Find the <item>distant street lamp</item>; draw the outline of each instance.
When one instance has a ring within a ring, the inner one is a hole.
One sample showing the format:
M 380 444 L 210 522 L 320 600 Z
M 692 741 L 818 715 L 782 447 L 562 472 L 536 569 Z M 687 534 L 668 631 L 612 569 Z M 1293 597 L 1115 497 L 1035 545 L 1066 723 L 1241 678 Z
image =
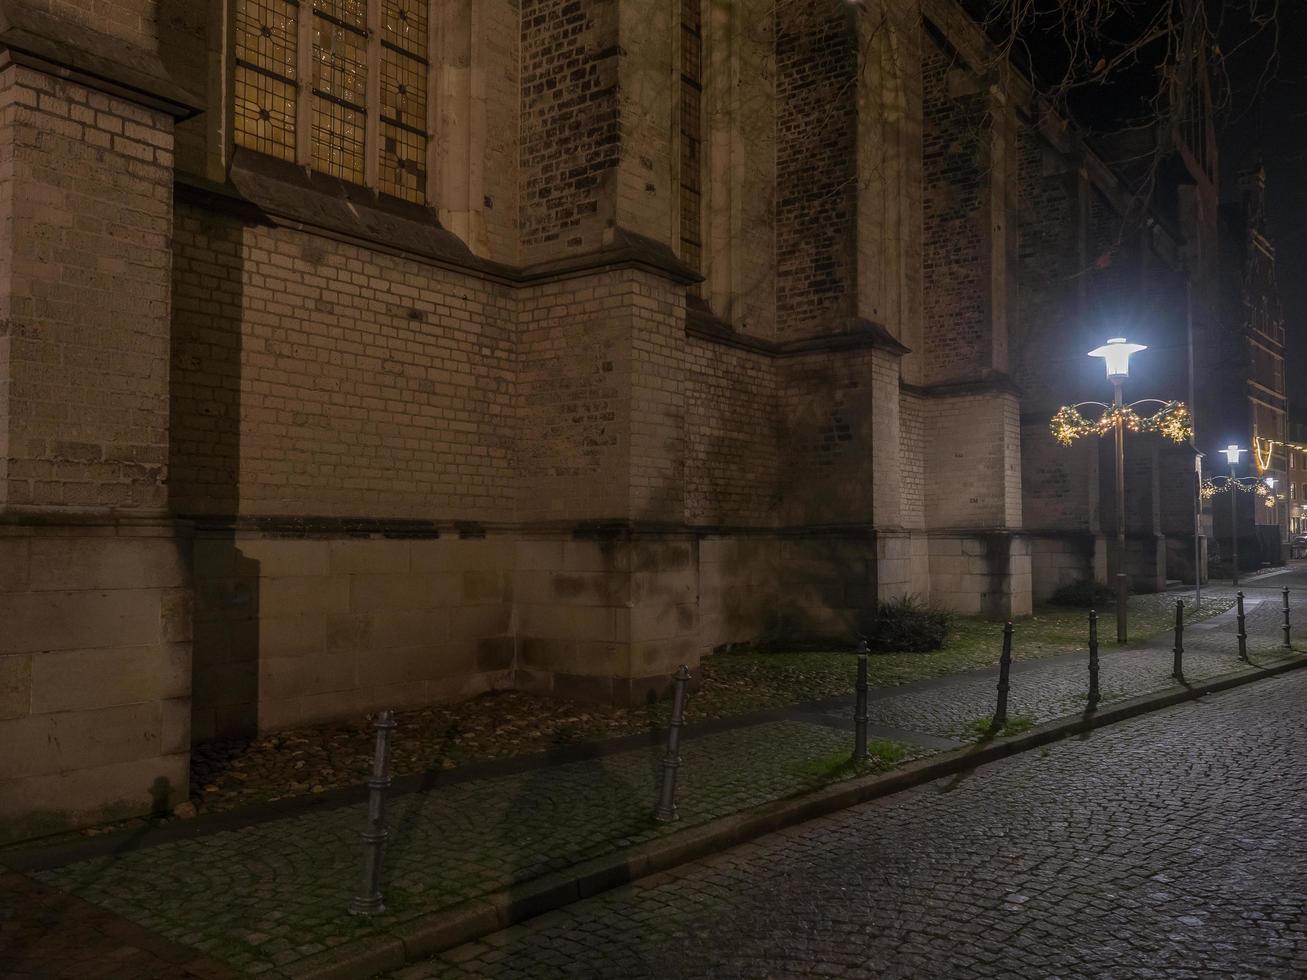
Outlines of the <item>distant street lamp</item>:
M 1200 487 L 1200 494 L 1203 499 L 1208 499 L 1220 492 L 1229 492 L 1231 500 L 1231 532 L 1232 584 L 1238 586 L 1237 519 L 1237 499 L 1235 491 L 1248 492 L 1267 499 L 1268 503 L 1273 504 L 1275 499 L 1273 491 L 1276 478 L 1236 477 L 1236 468 L 1241 455 L 1250 450 L 1231 444 L 1222 450 L 1230 467 L 1229 477 L 1215 477 L 1202 483 Z
M 1114 400 L 1111 405 L 1090 401 L 1062 407 L 1051 420 L 1051 429 L 1056 440 L 1067 446 L 1077 437 L 1090 434 L 1105 435 L 1109 430 L 1115 434 L 1117 539 L 1116 603 L 1117 637 L 1119 644 L 1127 640 L 1127 609 L 1126 544 L 1124 478 L 1124 433 L 1127 428 L 1135 432 L 1156 431 L 1176 442 L 1186 442 L 1193 431 L 1188 410 L 1181 402 L 1144 399 L 1128 404 L 1123 403 L 1122 385 L 1128 377 L 1129 357 L 1148 348 L 1119 337 L 1089 352 L 1088 356 L 1104 358 L 1108 379 L 1114 387 Z M 1087 404 L 1104 410 L 1098 421 L 1090 422 L 1078 410 Z M 1152 416 L 1141 417 L 1134 411 L 1135 406 L 1153 402 L 1161 406 Z

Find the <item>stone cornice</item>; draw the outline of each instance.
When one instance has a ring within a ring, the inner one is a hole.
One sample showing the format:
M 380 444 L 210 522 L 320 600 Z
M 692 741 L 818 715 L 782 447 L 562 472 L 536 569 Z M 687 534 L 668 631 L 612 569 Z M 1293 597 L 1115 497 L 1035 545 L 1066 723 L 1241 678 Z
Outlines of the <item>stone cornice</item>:
M 712 313 L 699 301 L 691 299 L 685 329 L 686 336 L 706 342 L 746 351 L 773 358 L 782 358 L 813 354 L 873 349 L 883 350 L 897 357 L 909 353 L 909 349 L 897 340 L 884 326 L 863 318 L 853 318 L 842 324 L 846 329 L 818 336 L 782 342 L 773 341 L 740 333 Z
M 181 120 L 197 115 L 205 106 L 204 99 L 186 90 L 171 79 L 157 52 L 80 26 L 56 14 L 35 8 L 22 0 L 0 0 L 0 64 L 18 64 L 98 90 Z
M 703 278 L 681 262 L 667 246 L 620 228 L 614 229 L 607 244 L 597 251 L 522 267 L 477 257 L 458 236 L 442 226 L 431 209 L 380 195 L 360 187 L 257 154 L 237 150 L 227 183 L 217 183 L 183 174 L 177 175 L 176 188 L 179 197 L 238 216 L 242 221 L 290 228 L 359 247 L 514 286 L 526 286 L 618 269 L 639 269 L 687 286 Z
M 1005 394 L 1021 398 L 1025 392 L 1005 373 L 994 372 L 985 378 L 924 386 L 902 382 L 900 386 L 902 391 L 919 397 L 932 398 L 941 398 L 962 397 L 992 394 Z

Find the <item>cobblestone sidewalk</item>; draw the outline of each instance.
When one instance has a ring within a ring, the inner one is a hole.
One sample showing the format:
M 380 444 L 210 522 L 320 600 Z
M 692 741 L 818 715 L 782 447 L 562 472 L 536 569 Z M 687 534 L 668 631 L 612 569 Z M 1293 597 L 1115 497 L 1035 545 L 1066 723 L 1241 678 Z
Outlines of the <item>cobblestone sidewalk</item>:
M 281 976 L 299 960 L 472 898 L 507 888 L 578 863 L 855 774 L 846 764 L 851 744 L 851 708 L 827 703 L 799 706 L 783 717 L 745 718 L 686 733 L 680 788 L 681 821 L 671 826 L 651 820 L 658 749 L 644 745 L 556 764 L 544 760 L 522 771 L 445 781 L 437 774 L 428 785 L 392 799 L 385 888 L 388 912 L 372 919 L 352 918 L 344 912 L 357 879 L 364 806 L 346 803 L 209 833 L 194 824 L 185 835 L 139 833 L 128 846 L 108 838 L 86 843 L 83 856 L 65 852 L 62 863 L 33 859 L 16 865 L 46 886 L 233 969 L 243 976 Z M 995 673 L 984 670 L 875 692 L 871 713 L 879 766 L 957 746 L 970 725 L 993 714 Z M 1010 714 L 1040 721 L 1084 710 L 1085 657 L 1073 656 L 1015 665 Z M 1104 653 L 1100 683 L 1107 702 L 1172 687 L 1169 645 Z M 1232 613 L 1193 627 L 1186 635 L 1186 675 L 1190 681 L 1238 669 Z M 1281 655 L 1279 595 L 1265 591 L 1248 598 L 1249 647 L 1255 660 Z M 1307 622 L 1307 593 L 1296 593 L 1296 619 Z

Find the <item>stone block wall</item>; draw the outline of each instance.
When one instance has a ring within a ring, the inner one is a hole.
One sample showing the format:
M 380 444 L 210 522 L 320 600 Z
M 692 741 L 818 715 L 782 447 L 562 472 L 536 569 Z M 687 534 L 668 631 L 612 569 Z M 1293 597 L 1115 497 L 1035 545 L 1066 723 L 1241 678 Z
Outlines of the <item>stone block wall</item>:
M 995 618 L 1013 618 L 1030 614 L 1032 607 L 1032 568 L 1030 542 L 1024 535 L 997 531 L 988 533 L 954 534 L 935 532 L 927 535 L 931 583 L 931 602 L 939 607 L 968 615 L 980 615 Z
M 455 700 L 512 684 L 514 667 L 513 592 L 514 541 L 502 535 L 463 536 L 400 528 L 346 536 L 319 531 L 199 528 L 195 544 L 195 680 L 193 740 L 266 731 L 354 716 L 383 707 L 405 707 Z
M 1093 534 L 1086 533 L 1032 533 L 1030 539 L 1033 597 L 1036 603 L 1047 601 L 1061 586 L 1094 578 L 1095 540 Z
M 147 812 L 166 812 L 187 797 L 191 709 L 191 603 L 189 557 L 172 524 L 126 520 L 77 523 L 0 523 L 0 704 L 0 840 L 50 833 L 86 823 Z

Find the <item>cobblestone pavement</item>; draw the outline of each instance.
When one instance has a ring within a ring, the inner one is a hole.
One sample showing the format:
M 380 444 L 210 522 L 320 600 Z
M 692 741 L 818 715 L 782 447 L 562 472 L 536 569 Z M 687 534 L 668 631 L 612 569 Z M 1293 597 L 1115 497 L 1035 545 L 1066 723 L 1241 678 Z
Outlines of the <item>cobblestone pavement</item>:
M 99 978 L 103 980 L 235 980 L 237 973 L 89 903 L 44 886 L 23 875 L 0 872 L 0 976 L 13 980 L 36 980 L 40 978 Z
M 648 745 L 561 764 L 544 763 L 509 775 L 475 775 L 448 783 L 436 776 L 419 791 L 392 798 L 385 886 L 389 912 L 374 919 L 356 919 L 344 913 L 357 879 L 364 806 L 338 804 L 180 839 L 143 832 L 131 849 L 105 847 L 102 855 L 32 871 L 41 881 L 249 975 L 277 976 L 287 965 L 366 934 L 654 837 L 793 794 L 851 774 L 843 765 L 852 744 L 848 706 L 798 706 L 789 717 L 707 733 L 688 728 L 679 794 L 682 820 L 671 827 L 651 821 L 658 750 Z M 885 754 L 918 757 L 955 745 L 946 738 L 994 712 L 994 671 L 979 671 L 876 692 L 872 705 L 873 735 L 905 744 L 885 746 Z M 1011 713 L 1041 720 L 1080 711 L 1086 686 L 1083 656 L 1016 664 Z M 1102 687 L 1109 701 L 1170 686 L 1171 654 L 1161 646 L 1104 653 Z M 1189 678 L 1237 669 L 1232 616 L 1221 616 L 1187 634 Z M 1248 598 L 1250 649 L 1273 648 L 1278 642 L 1278 594 L 1265 590 Z M 1297 618 L 1307 616 L 1306 592 Z
M 393 974 L 394 980 L 643 978 L 936 977 L 1301 977 L 1307 974 L 1307 828 L 1307 769 L 1301 748 L 1307 731 L 1307 676 L 1296 673 L 1112 727 L 803 825 L 538 918 Z
M 993 672 L 968 672 L 905 691 L 887 691 L 870 703 L 870 719 L 880 725 L 956 738 L 967 734 L 968 727 L 993 714 L 996 694 Z M 1013 663 L 1008 716 L 1021 716 L 1037 723 L 1085 710 L 1088 690 L 1088 649 L 1082 657 Z M 1100 696 L 1104 704 L 1172 686 L 1173 657 L 1169 635 L 1158 645 L 1107 651 L 1100 655 Z M 1238 669 L 1235 613 L 1231 612 L 1185 629 L 1183 667 L 1186 681 L 1193 683 Z M 1249 654 L 1257 662 L 1267 662 L 1282 655 L 1283 600 L 1278 592 L 1248 590 L 1245 602 Z M 1291 593 L 1291 616 L 1298 622 L 1307 621 L 1307 591 Z M 1115 630 L 1110 617 L 1102 617 L 1099 632 Z M 1014 649 L 1019 647 L 1021 639 L 1019 626 L 1014 634 Z M 851 707 L 838 712 L 851 718 Z
M 466 782 L 397 798 L 390 809 L 385 915 L 369 920 L 352 919 L 344 912 L 358 877 L 360 835 L 366 807 L 355 805 L 90 860 L 37 874 L 38 879 L 134 920 L 165 937 L 222 959 L 254 976 L 339 944 L 367 930 L 375 930 L 673 831 L 803 791 L 822 782 L 827 769 L 847 758 L 849 736 L 825 724 L 782 722 L 693 739 L 683 745 L 678 823 L 656 824 L 651 817 L 657 750 L 645 749 L 499 778 Z

